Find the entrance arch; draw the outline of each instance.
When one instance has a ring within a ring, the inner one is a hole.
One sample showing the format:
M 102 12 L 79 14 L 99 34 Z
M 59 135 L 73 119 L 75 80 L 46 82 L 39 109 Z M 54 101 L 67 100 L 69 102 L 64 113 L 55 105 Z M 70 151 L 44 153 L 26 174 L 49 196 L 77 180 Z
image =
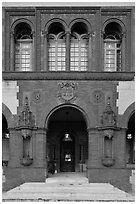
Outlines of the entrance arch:
M 67 106 L 62 106 L 57 108 L 52 111 L 47 118 L 46 124 L 47 128 L 47 147 L 46 145 L 47 153 L 48 163 L 54 163 L 57 172 L 73 172 L 86 171 L 86 165 L 88 158 L 88 140 L 87 125 L 87 121 L 85 120 L 85 116 L 77 107 L 69 105 L 65 105 Z M 80 166 L 83 165 L 81 170 Z
M 128 127 L 126 135 L 126 160 L 127 164 L 135 164 L 135 111 L 130 117 L 128 123 Z
M 2 114 L 2 166 L 8 166 L 9 156 L 9 136 L 8 123 L 6 118 L 4 114 Z

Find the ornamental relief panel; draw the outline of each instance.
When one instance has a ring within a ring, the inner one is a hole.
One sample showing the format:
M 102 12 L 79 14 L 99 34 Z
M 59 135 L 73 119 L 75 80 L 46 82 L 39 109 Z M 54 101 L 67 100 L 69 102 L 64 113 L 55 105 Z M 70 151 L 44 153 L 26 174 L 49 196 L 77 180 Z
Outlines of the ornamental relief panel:
M 60 102 L 65 103 L 74 103 L 75 100 L 76 102 L 77 96 L 77 84 L 73 82 L 61 82 L 63 83 L 59 83 L 58 86 L 58 100 L 59 98 Z
M 94 104 L 95 103 L 100 103 L 104 101 L 104 94 L 101 90 L 97 89 L 98 90 L 94 90 L 92 94 Z
M 44 98 L 42 90 L 38 89 L 34 90 L 32 93 L 32 97 L 31 95 L 32 100 L 35 104 L 39 104 L 43 102 L 44 100 Z

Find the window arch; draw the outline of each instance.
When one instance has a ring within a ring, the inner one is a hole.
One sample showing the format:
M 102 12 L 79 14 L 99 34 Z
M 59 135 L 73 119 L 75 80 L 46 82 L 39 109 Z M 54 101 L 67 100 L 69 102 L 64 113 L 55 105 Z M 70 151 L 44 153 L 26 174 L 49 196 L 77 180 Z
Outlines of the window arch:
M 86 71 L 88 67 L 88 29 L 86 24 L 82 22 L 77 22 L 72 26 L 71 31 L 70 48 L 70 70 L 73 71 Z
M 126 160 L 127 164 L 134 164 L 135 162 L 135 112 L 133 113 L 132 114 L 129 119 L 127 132 L 126 135 Z
M 104 48 L 104 71 L 114 72 L 117 71 L 121 71 L 122 69 L 122 32 L 122 28 L 120 24 L 112 21 L 107 24 L 104 29 Z
M 66 69 L 66 52 L 65 35 L 65 30 L 63 26 L 60 22 L 54 22 L 49 26 L 48 33 L 48 67 L 50 71 L 65 71 Z
M 32 71 L 32 61 L 33 49 L 32 51 L 33 45 L 33 39 L 32 30 L 29 24 L 25 22 L 19 22 L 21 23 L 17 24 L 14 30 L 15 40 L 15 70 L 18 71 Z

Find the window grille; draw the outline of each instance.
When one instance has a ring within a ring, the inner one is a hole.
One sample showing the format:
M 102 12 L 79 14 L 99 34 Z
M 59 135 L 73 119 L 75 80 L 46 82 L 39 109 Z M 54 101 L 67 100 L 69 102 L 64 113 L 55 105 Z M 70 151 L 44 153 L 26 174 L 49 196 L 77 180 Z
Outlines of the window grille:
M 32 56 L 32 40 L 19 40 L 16 42 L 15 49 L 15 67 L 16 71 L 32 71 L 31 54 Z
M 75 39 L 74 37 L 71 38 L 70 55 L 70 70 L 73 71 L 86 71 L 88 66 L 88 44 L 87 39 L 83 39 L 82 40 L 81 35 L 79 39 Z
M 117 40 L 105 40 L 104 45 L 104 56 L 105 54 L 104 61 L 105 65 L 104 65 L 105 67 L 105 71 L 111 71 L 109 72 L 117 71 L 121 71 L 121 45 L 119 41 Z
M 49 70 L 52 71 L 65 71 L 66 69 L 66 51 L 65 38 L 61 39 L 58 37 L 62 37 L 62 33 L 57 35 L 50 34 L 49 38 L 48 49 L 48 60 Z

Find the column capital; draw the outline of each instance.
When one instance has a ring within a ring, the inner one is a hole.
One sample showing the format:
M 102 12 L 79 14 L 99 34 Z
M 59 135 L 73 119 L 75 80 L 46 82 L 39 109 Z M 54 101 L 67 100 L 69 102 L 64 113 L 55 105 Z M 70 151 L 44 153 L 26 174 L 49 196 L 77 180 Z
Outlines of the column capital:
M 15 35 L 14 31 L 11 31 L 10 33 L 10 37 L 13 38 L 15 37 Z
M 48 34 L 48 31 L 43 30 L 42 33 L 43 37 L 46 38 Z
M 127 35 L 126 32 L 122 32 L 121 34 L 121 38 L 126 38 Z
M 31 33 L 33 38 L 34 36 L 35 38 L 35 31 L 33 31 Z
M 72 34 L 71 33 L 70 30 L 66 30 L 65 34 L 68 35 Z
M 95 37 L 95 32 L 90 32 L 88 33 L 89 37 L 89 38 L 94 37 Z
M 46 128 L 38 127 L 36 131 L 36 132 L 40 134 L 47 133 L 48 129 Z
M 105 33 L 103 29 L 101 32 L 101 37 L 104 38 Z
M 98 132 L 98 128 L 96 127 L 89 127 L 88 129 L 87 127 L 87 132 L 90 133 L 94 132 Z

